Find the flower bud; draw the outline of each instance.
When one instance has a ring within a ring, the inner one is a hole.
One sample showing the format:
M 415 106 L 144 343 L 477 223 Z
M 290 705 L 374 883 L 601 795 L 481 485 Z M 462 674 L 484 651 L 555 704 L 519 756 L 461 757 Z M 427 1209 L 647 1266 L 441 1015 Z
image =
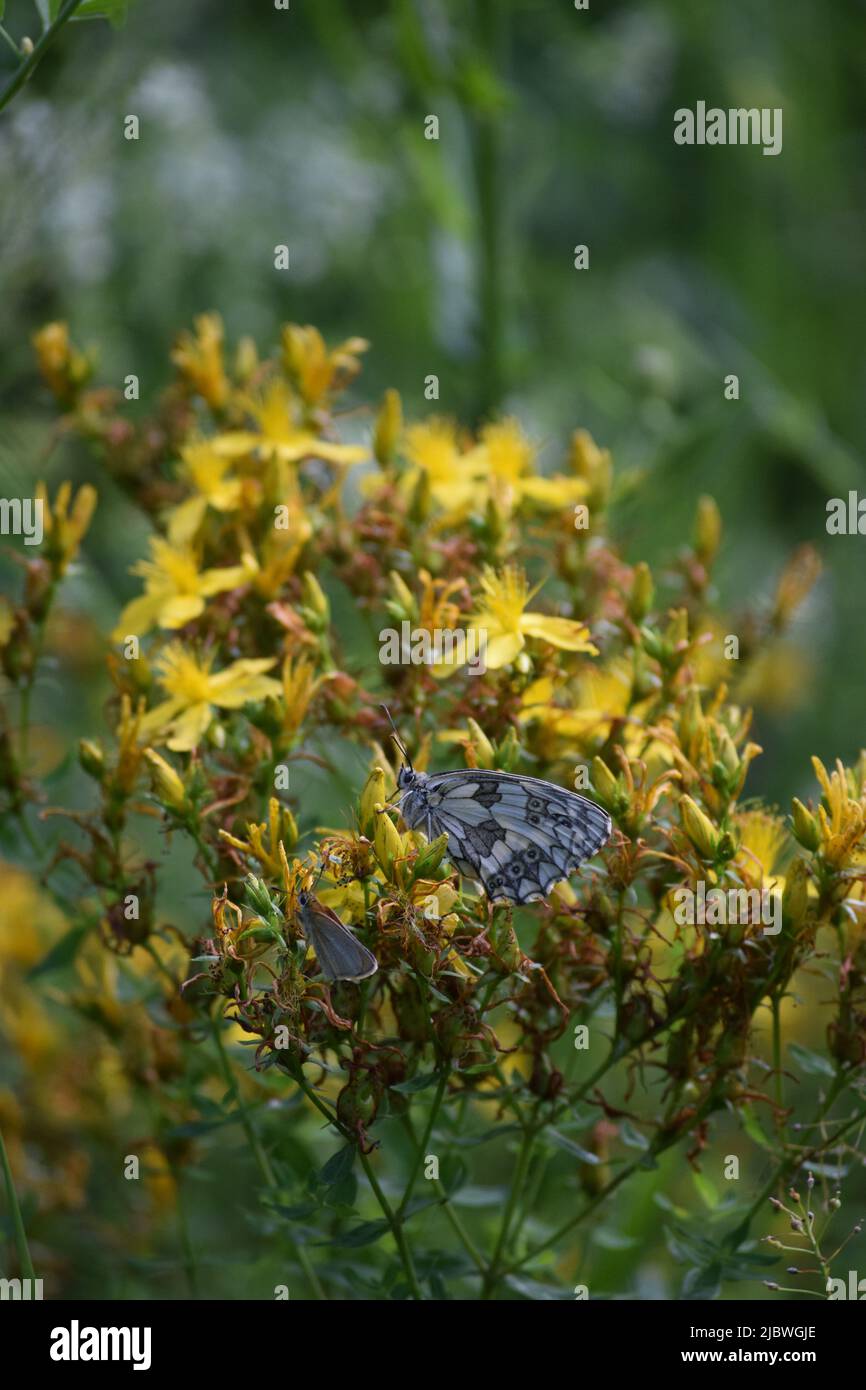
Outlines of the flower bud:
M 448 843 L 447 833 L 443 833 L 436 839 L 430 842 L 420 850 L 413 864 L 411 879 L 412 883 L 421 878 L 428 877 L 438 869 L 447 851 Z
M 793 861 L 787 873 L 782 899 L 783 920 L 786 926 L 797 927 L 803 920 L 806 914 L 808 903 L 808 890 L 809 878 L 806 864 L 803 859 L 799 858 Z
M 652 576 L 650 569 L 646 562 L 642 561 L 635 566 L 632 581 L 632 585 L 628 600 L 628 611 L 634 621 L 641 622 L 646 616 L 652 607 L 655 594 Z
M 693 762 L 697 754 L 704 727 L 704 723 L 700 695 L 698 688 L 692 685 L 687 692 L 681 711 L 678 727 L 678 734 L 681 748 Z
M 258 366 L 258 358 L 255 340 L 250 335 L 245 335 L 240 338 L 237 346 L 235 358 L 235 374 L 240 384 L 245 385 L 253 375 Z
M 711 821 L 689 795 L 683 795 L 678 802 L 682 826 L 687 836 L 703 858 L 713 861 L 716 857 L 719 843 L 719 836 Z
M 389 574 L 389 581 L 393 597 L 386 600 L 386 606 L 393 617 L 399 621 L 407 620 L 411 622 L 417 621 L 418 615 L 418 605 L 413 595 L 400 574 L 393 569 Z
M 401 836 L 386 811 L 381 806 L 377 813 L 374 834 L 374 846 L 377 859 L 388 881 L 393 881 L 394 864 L 404 856 Z
M 820 841 L 820 830 L 818 822 L 815 817 L 796 796 L 792 802 L 792 819 L 794 836 L 803 847 L 814 852 L 818 848 Z
M 607 765 L 599 756 L 593 758 L 591 773 L 592 786 L 600 802 L 609 812 L 620 802 L 620 790 L 618 781 Z
M 695 523 L 694 542 L 695 553 L 706 569 L 711 566 L 718 550 L 721 537 L 722 524 L 718 506 L 712 497 L 705 495 L 699 498 Z
M 475 766 L 486 769 L 492 769 L 495 764 L 495 750 L 479 725 L 471 716 L 467 720 L 467 727 L 472 740 L 472 746 L 476 759 Z
M 177 814 L 182 814 L 190 809 L 189 803 L 183 783 L 177 771 L 159 754 L 151 748 L 146 748 L 144 754 L 150 768 L 152 789 L 154 794 L 163 805 Z
M 374 835 L 379 817 L 376 812 L 376 807 L 384 805 L 387 799 L 385 787 L 385 775 L 383 769 L 378 765 L 373 768 L 361 793 L 359 822 L 361 831 L 365 836 L 370 837 Z
M 373 450 L 375 458 L 382 468 L 386 468 L 393 460 L 403 428 L 403 418 L 401 398 L 396 390 L 388 389 L 385 393 L 375 424 L 373 439 Z
M 316 577 L 311 571 L 305 571 L 302 577 L 302 593 L 305 612 L 304 617 L 312 631 L 323 632 L 327 630 L 330 620 L 330 606 L 327 598 L 322 590 Z
M 101 782 L 105 774 L 105 764 L 103 751 L 99 745 L 92 740 L 83 739 L 79 740 L 79 762 L 82 768 L 88 775 Z

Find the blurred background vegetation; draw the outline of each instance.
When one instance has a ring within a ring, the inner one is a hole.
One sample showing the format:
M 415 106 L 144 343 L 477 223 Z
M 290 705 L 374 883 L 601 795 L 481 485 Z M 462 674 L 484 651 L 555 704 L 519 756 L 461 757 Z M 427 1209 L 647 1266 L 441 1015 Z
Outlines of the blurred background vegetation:
M 30 335 L 47 320 L 66 319 L 77 342 L 99 348 L 99 380 L 119 387 L 129 372 L 140 376 L 143 414 L 169 378 L 168 350 L 177 331 L 207 308 L 222 314 L 230 341 L 248 332 L 266 349 L 286 320 L 317 324 L 330 342 L 359 333 L 373 342 L 354 399 L 374 403 L 387 385 L 399 388 L 409 417 L 445 412 L 472 424 L 498 411 L 517 414 L 554 468 L 574 427 L 587 427 L 639 486 L 624 487 L 612 513 L 628 557 L 663 563 L 689 533 L 699 494 L 714 494 L 726 523 L 717 583 L 725 607 L 768 601 L 785 557 L 803 540 L 818 545 L 826 573 L 800 619 L 797 645 L 756 690 L 756 737 L 766 750 L 750 777 L 751 791 L 782 803 L 814 793 L 808 754 L 851 761 L 862 743 L 862 539 L 825 535 L 826 500 L 863 488 L 866 168 L 862 158 L 866 97 L 863 0 L 767 0 L 760 6 L 704 0 L 595 0 L 587 13 L 557 0 L 293 0 L 289 12 L 216 0 L 137 0 L 122 31 L 97 23 L 70 25 L 0 121 L 0 494 L 26 496 L 39 476 L 97 481 L 102 496 L 81 567 L 68 583 L 52 649 L 67 675 L 38 684 L 35 716 L 66 748 L 98 727 L 106 688 L 103 636 L 137 586 L 126 567 L 145 550 L 145 525 L 78 443 L 46 459 L 53 409 L 34 371 Z M 784 108 L 784 151 L 774 159 L 755 148 L 680 148 L 673 143 L 673 111 L 697 102 Z M 635 1253 L 609 1237 L 609 1287 L 631 1278 Z M 4 24 L 19 38 L 32 22 L 31 0 L 8 0 Z M 87 794 L 73 765 L 58 765 L 58 800 Z M 634 1191 L 635 1240 L 659 1213 Z M 369 433 L 370 405 L 348 416 L 345 435 Z M 274 245 L 290 245 L 291 270 L 274 270 Z M 641 1274 L 645 1293 L 665 1284 L 652 1262 Z M 724 400 L 724 377 L 739 375 L 740 401 Z M 589 246 L 590 270 L 574 270 L 574 246 Z M 439 376 L 440 401 L 424 400 L 424 378 Z M 124 139 L 125 115 L 140 117 L 140 139 Z M 439 117 L 439 141 L 424 139 L 425 116 Z M 0 50 L 0 81 L 15 61 Z

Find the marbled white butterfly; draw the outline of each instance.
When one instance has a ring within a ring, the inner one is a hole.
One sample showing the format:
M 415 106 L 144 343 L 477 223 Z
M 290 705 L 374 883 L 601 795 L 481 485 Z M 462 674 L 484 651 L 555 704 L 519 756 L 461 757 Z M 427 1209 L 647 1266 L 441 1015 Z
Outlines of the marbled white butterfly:
M 395 741 L 406 762 L 398 772 L 399 809 L 408 828 L 420 830 L 431 840 L 447 833 L 449 856 L 461 874 L 481 883 L 491 900 L 521 904 L 546 897 L 553 885 L 565 879 L 604 845 L 611 833 L 611 819 L 601 807 L 584 797 L 539 778 L 494 770 L 468 769 L 432 774 L 416 771 L 395 732 Z

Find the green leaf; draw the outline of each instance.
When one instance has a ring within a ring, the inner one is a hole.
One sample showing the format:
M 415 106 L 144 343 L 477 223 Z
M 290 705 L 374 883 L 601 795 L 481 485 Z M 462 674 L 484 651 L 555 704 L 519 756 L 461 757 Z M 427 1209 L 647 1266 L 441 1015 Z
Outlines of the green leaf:
M 721 1291 L 721 1281 L 722 1273 L 720 1264 L 715 1261 L 704 1267 L 691 1269 L 687 1272 L 682 1285 L 681 1298 L 685 1300 L 711 1300 L 717 1298 Z
M 449 1154 L 444 1157 L 440 1169 L 440 1182 L 445 1192 L 450 1196 L 460 1190 L 465 1184 L 469 1174 L 468 1166 L 458 1154 Z
M 441 1206 L 443 1199 L 437 1196 L 427 1197 L 419 1197 L 414 1198 L 408 1203 L 403 1215 L 404 1222 L 408 1221 L 410 1218 L 420 1212 L 433 1206 Z
M 325 1245 L 347 1248 L 358 1248 L 376 1242 L 389 1231 L 388 1221 L 382 1219 L 364 1222 L 345 1233 L 329 1241 L 319 1243 Z
M 601 1161 L 599 1156 L 581 1146 L 554 1128 L 548 1126 L 545 1137 L 556 1146 L 567 1152 L 584 1163 L 590 1165 L 598 1165 Z
M 412 1094 L 428 1088 L 437 1082 L 439 1076 L 434 1072 L 419 1074 L 405 1081 L 394 1084 L 390 1089 L 405 1094 Z
M 126 20 L 130 0 L 84 0 L 72 16 L 71 21 L 105 19 L 115 28 L 121 28 Z M 51 22 L 55 19 L 63 4 L 63 0 L 48 0 L 47 8 L 44 0 L 35 0 L 42 15 L 45 8 L 49 9 Z
M 613 1229 L 609 1227 L 598 1227 L 591 1234 L 591 1242 L 600 1248 L 614 1251 L 630 1249 L 639 1244 L 638 1238 Z
M 470 1186 L 464 1187 L 451 1198 L 453 1205 L 475 1208 L 481 1208 L 499 1206 L 504 1202 L 508 1194 L 506 1189 L 502 1187 L 484 1186 Z
M 341 1207 L 350 1210 L 354 1209 L 357 1194 L 358 1182 L 356 1176 L 351 1172 L 339 1181 L 329 1186 L 324 1196 L 326 1204 L 330 1207 Z
M 789 1051 L 792 1058 L 799 1066 L 803 1072 L 809 1075 L 816 1075 L 831 1078 L 835 1078 L 835 1069 L 827 1058 L 811 1050 L 796 1043 L 789 1043 Z
M 522 1297 L 532 1301 L 558 1301 L 573 1298 L 571 1290 L 540 1282 L 523 1275 L 507 1275 L 505 1282 L 508 1286 Z
M 639 1149 L 646 1151 L 650 1146 L 650 1142 L 629 1120 L 624 1119 L 620 1126 L 620 1137 L 625 1144 L 629 1147 Z
M 212 1120 L 201 1120 L 185 1122 L 171 1127 L 165 1131 L 166 1137 L 173 1140 L 196 1138 L 233 1124 L 237 1123 L 243 1118 L 244 1110 L 237 1110 L 231 1114 Z
M 292 1205 L 287 1205 L 277 1202 L 270 1202 L 268 1205 L 286 1219 L 290 1221 L 303 1221 L 320 1210 L 318 1204 L 309 1202 Z
M 712 1182 L 702 1173 L 692 1170 L 692 1179 L 695 1187 L 702 1200 L 707 1207 L 712 1210 L 718 1205 L 718 1194 Z
M 31 981 L 44 975 L 67 968 L 72 964 L 83 941 L 89 930 L 89 923 L 74 925 L 49 951 L 46 956 L 29 971 L 27 979 Z
M 754 1108 L 751 1104 L 747 1103 L 740 1106 L 740 1113 L 744 1130 L 750 1138 L 760 1146 L 773 1152 L 775 1146 L 764 1132 Z
M 477 1135 L 456 1137 L 452 1142 L 456 1147 L 469 1148 L 478 1146 L 508 1135 L 522 1132 L 522 1127 L 515 1123 L 493 1126 Z
M 353 1168 L 356 1150 L 354 1145 L 349 1144 L 344 1146 L 328 1159 L 318 1174 L 319 1182 L 327 1186 L 335 1186 L 343 1182 L 350 1174 Z

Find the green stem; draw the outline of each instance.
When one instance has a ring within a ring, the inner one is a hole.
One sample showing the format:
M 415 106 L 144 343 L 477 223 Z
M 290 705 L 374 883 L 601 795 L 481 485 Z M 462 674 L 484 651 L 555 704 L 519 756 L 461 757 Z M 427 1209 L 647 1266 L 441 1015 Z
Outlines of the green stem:
M 0 1130 L 0 1166 L 3 1172 L 7 1198 L 18 1257 L 22 1277 L 35 1282 L 35 1274 L 31 1258 L 24 1225 L 2 1132 Z
M 521 1267 L 559 1241 L 590 1214 L 618 1187 L 639 1169 L 643 1160 L 638 1158 L 622 1169 L 618 1175 L 614 1178 L 581 1208 L 577 1215 L 571 1218 L 549 1237 L 528 1251 L 503 1272 L 510 1273 Z
M 448 1078 L 447 1066 L 443 1065 L 423 1135 L 420 1143 L 417 1148 L 412 1167 L 405 1191 L 396 1213 L 397 1218 L 401 1220 L 412 1195 L 418 1172 L 424 1160 L 435 1123 L 447 1088 Z
M 273 1192 L 278 1191 L 278 1185 L 271 1164 L 240 1095 L 235 1076 L 222 1039 L 222 1019 L 211 1018 L 211 1026 L 224 1078 L 228 1089 L 237 1108 L 248 1143 L 266 1185 Z M 295 1240 L 291 1233 L 287 1231 L 289 1243 L 317 1299 L 324 1300 L 326 1296 L 317 1274 L 304 1249 Z
M 442 1209 L 458 1240 L 482 1276 L 486 1271 L 486 1265 L 459 1216 L 452 1206 L 450 1196 L 440 1179 L 433 1179 L 434 1190 L 441 1199 Z M 418 1141 L 410 1115 L 407 1113 L 400 1119 L 413 1145 L 417 1146 Z
M 486 1300 L 491 1298 L 502 1272 L 502 1257 L 506 1248 L 509 1233 L 514 1212 L 522 1194 L 528 1171 L 536 1129 L 531 1122 L 526 1125 L 517 1159 L 509 1197 L 502 1220 L 496 1245 L 482 1286 L 481 1299 Z
M 4 108 L 23 86 L 61 30 L 81 4 L 83 0 L 65 0 L 54 20 L 46 29 L 19 67 L 12 75 L 0 94 L 0 111 Z
M 501 157 L 498 126 L 499 115 L 496 111 L 482 110 L 475 114 L 473 150 L 479 236 L 478 253 L 478 277 L 479 355 L 477 415 L 479 421 L 493 414 L 499 406 L 503 392 L 502 343 L 503 323 L 503 290 L 501 233 L 502 225 L 502 198 Z M 484 59 L 495 68 L 501 59 L 504 48 L 504 5 L 501 0 L 476 0 L 475 7 L 479 47 Z
M 359 1158 L 374 1194 L 392 1233 L 405 1274 L 414 1298 L 419 1301 L 423 1298 L 417 1279 L 409 1248 L 402 1227 L 402 1221 L 398 1219 L 380 1186 L 368 1158 L 358 1144 Z M 307 1097 L 331 1124 L 351 1143 L 357 1143 L 355 1137 L 316 1094 L 303 1075 L 301 1064 L 290 1074 Z
M 784 1093 L 782 1064 L 781 1021 L 780 1017 L 781 1005 L 781 998 L 779 993 L 774 993 L 771 1000 L 772 1012 L 772 1046 L 776 1105 L 780 1111 L 784 1106 Z M 783 1122 L 780 1114 L 777 1121 L 781 1128 Z
M 391 1207 L 377 1180 L 368 1156 L 359 1145 L 359 1156 L 366 1175 L 392 1233 L 405 1274 L 414 1299 L 422 1302 L 423 1296 L 417 1278 L 408 1244 L 406 1240 L 401 1220 Z
M 818 1146 L 784 1156 L 739 1225 L 728 1238 L 728 1247 L 734 1250 L 747 1238 L 752 1221 L 763 1208 L 778 1186 L 788 1174 L 817 1153 L 831 1147 L 841 1135 L 861 1120 L 857 1114 L 840 1127 L 835 1134 Z M 828 1113 L 839 1093 L 845 1087 L 845 1078 L 838 1072 L 819 1110 L 814 1123 L 819 1125 Z
M 179 1237 L 182 1251 L 184 1268 L 191 1298 L 196 1301 L 200 1295 L 196 1263 L 190 1235 L 183 1184 L 182 1172 L 175 1170 L 175 1180 L 177 1195 L 177 1213 Z
M 19 60 L 24 56 L 18 46 L 3 26 L 0 24 L 0 37 L 11 49 Z

